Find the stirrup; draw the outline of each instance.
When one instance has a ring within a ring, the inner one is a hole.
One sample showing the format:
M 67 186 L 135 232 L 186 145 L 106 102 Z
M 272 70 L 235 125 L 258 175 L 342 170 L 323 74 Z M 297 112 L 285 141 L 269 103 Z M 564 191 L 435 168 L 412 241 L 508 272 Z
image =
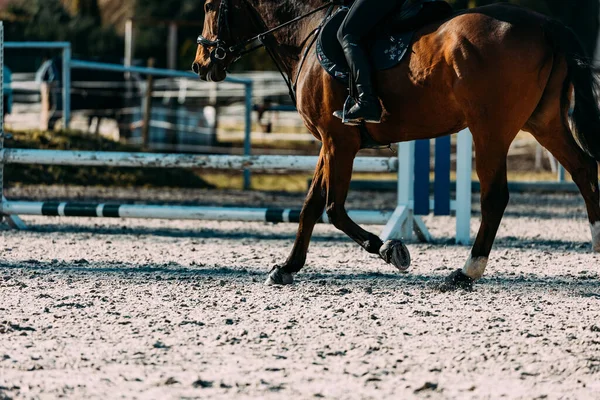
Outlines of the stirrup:
M 337 118 L 341 119 L 343 124 L 351 126 L 357 126 L 361 124 L 362 120 L 349 120 L 347 117 L 347 112 L 356 104 L 356 100 L 352 96 L 348 96 L 341 111 L 336 111 L 332 114 Z

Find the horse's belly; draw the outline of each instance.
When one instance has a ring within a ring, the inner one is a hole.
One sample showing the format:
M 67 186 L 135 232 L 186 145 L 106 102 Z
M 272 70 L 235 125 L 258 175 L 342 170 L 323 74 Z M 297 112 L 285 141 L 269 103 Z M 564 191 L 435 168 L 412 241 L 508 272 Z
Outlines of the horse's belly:
M 455 112 L 444 107 L 443 101 L 441 101 L 432 106 L 431 103 L 421 105 L 417 104 L 403 109 L 394 108 L 387 111 L 382 124 L 368 129 L 376 141 L 386 143 L 390 143 L 423 139 L 434 138 L 458 132 L 466 127 L 466 122 L 464 116 L 458 111 Z
M 385 114 L 382 124 L 369 130 L 377 141 L 385 138 L 394 142 L 437 137 L 457 132 L 466 126 L 464 116 L 455 98 L 450 83 L 446 81 L 441 73 L 437 76 L 433 75 L 421 83 L 417 83 L 407 77 L 408 73 L 404 68 L 380 76 L 380 94 L 385 110 Z

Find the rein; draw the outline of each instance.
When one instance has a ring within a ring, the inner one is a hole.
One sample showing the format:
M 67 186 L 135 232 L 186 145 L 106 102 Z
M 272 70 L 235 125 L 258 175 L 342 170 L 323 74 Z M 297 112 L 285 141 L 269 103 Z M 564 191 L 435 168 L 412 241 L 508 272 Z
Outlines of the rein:
M 227 56 L 233 55 L 233 63 L 245 55 L 250 53 L 262 47 L 264 47 L 278 69 L 288 88 L 290 96 L 296 106 L 296 89 L 298 80 L 303 66 L 310 50 L 318 38 L 318 34 L 327 20 L 331 15 L 336 5 L 344 5 L 344 0 L 330 0 L 323 5 L 311 11 L 239 43 L 230 46 L 222 39 L 225 33 L 229 37 L 231 37 L 231 31 L 229 25 L 229 0 L 221 0 L 217 22 L 217 38 L 211 41 L 200 34 L 197 39 L 197 44 L 209 48 L 214 48 L 210 53 L 211 61 L 222 65 Z M 328 8 L 326 15 L 318 27 L 311 32 L 302 43 L 306 44 L 310 39 L 310 43 L 305 49 L 297 71 L 295 82 L 290 78 L 286 77 L 280 62 L 276 59 L 274 50 L 266 42 L 267 37 L 282 29 L 309 17 Z M 248 46 L 257 41 L 260 43 L 248 49 Z M 246 0 L 242 1 L 248 6 Z

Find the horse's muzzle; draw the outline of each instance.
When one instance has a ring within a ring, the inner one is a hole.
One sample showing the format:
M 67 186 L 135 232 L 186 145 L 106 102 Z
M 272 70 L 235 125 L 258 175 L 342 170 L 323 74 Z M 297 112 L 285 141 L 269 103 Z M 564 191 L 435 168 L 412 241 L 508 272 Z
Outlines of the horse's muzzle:
M 192 70 L 195 74 L 199 75 L 200 73 L 200 64 L 196 62 L 195 61 L 192 65 Z
M 225 70 L 214 63 L 207 66 L 203 66 L 197 62 L 192 63 L 192 71 L 199 76 L 200 79 L 204 81 L 215 82 L 220 82 L 225 79 L 227 74 Z

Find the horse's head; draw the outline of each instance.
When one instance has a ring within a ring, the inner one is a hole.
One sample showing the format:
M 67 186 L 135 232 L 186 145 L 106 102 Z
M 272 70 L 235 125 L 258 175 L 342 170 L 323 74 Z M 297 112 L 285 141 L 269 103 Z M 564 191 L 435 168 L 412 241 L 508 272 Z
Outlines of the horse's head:
M 308 32 L 298 31 L 299 22 L 327 8 L 333 10 L 334 1 L 312 0 L 204 0 L 205 15 L 203 31 L 197 40 L 198 45 L 196 57 L 191 69 L 203 80 L 219 82 L 226 78 L 228 67 L 243 55 L 264 46 L 271 56 L 285 47 L 292 53 L 289 58 L 298 60 L 298 55 L 293 53 L 293 49 L 300 50 L 314 31 L 314 26 L 308 23 Z M 298 38 L 305 38 L 302 43 L 297 43 Z
M 206 0 L 204 7 L 205 15 L 203 31 L 198 38 L 198 45 L 196 57 L 192 66 L 193 71 L 203 80 L 219 82 L 225 79 L 227 69 L 238 57 L 238 52 L 234 48 L 240 37 L 249 36 L 252 32 L 249 18 L 242 18 L 241 10 L 245 0 Z M 231 30 L 235 26 L 235 33 Z

